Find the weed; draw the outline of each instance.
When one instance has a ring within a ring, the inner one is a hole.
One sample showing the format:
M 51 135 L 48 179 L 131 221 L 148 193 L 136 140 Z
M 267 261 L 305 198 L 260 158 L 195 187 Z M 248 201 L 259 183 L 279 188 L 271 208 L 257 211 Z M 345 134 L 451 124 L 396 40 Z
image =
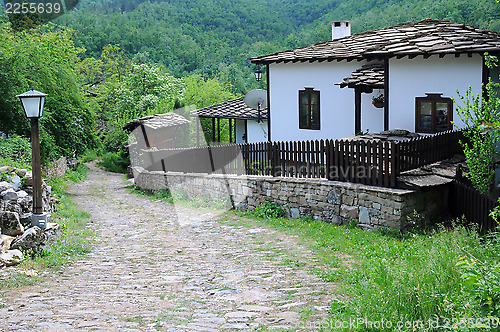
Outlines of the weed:
M 266 201 L 260 204 L 255 208 L 254 213 L 257 217 L 271 219 L 275 219 L 282 218 L 286 216 L 286 210 L 281 206 L 278 203 Z

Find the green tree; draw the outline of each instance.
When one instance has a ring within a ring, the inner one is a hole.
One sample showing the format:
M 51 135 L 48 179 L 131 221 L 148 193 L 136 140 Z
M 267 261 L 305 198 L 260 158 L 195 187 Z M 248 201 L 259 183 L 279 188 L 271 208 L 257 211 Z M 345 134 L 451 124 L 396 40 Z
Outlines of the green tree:
M 492 188 L 494 177 L 494 164 L 495 146 L 499 137 L 492 132 L 485 129 L 485 125 L 498 121 L 499 113 L 500 100 L 496 95 L 493 84 L 490 79 L 486 87 L 487 98 L 472 94 L 470 86 L 464 95 L 459 96 L 466 106 L 458 106 L 457 111 L 461 119 L 464 123 L 466 127 L 464 133 L 469 142 L 461 142 L 464 150 L 469 171 L 468 177 L 476 189 L 484 194 L 488 194 Z
M 63 155 L 70 156 L 74 153 L 83 153 L 86 149 L 98 146 L 94 128 L 94 113 L 84 99 L 77 70 L 74 64 L 80 62 L 77 54 L 81 51 L 75 47 L 71 31 L 47 27 L 34 29 L 29 31 L 14 32 L 10 29 L 9 24 L 0 24 L 0 130 L 8 135 L 16 134 L 29 137 L 29 126 L 19 101 L 15 96 L 32 88 L 48 94 L 44 109 L 44 115 L 40 122 L 40 134 L 42 159 L 46 161 Z

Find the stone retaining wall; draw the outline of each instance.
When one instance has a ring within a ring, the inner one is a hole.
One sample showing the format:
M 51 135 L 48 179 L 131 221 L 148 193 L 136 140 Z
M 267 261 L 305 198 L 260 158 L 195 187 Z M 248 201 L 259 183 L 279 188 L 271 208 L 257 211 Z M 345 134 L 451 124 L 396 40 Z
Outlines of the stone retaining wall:
M 384 188 L 343 182 L 331 181 L 324 179 L 305 179 L 259 176 L 243 176 L 214 174 L 210 175 L 202 174 L 195 174 L 152 172 L 143 171 L 135 174 L 135 182 L 140 188 L 155 191 L 166 189 L 186 192 L 190 199 L 200 195 L 208 195 L 213 199 L 226 198 L 229 191 L 237 208 L 251 208 L 263 201 L 272 201 L 287 207 L 290 217 L 295 218 L 308 215 L 316 219 L 334 223 L 340 225 L 354 220 L 361 226 L 365 228 L 394 227 L 401 229 L 406 227 L 407 216 L 412 215 L 414 210 L 426 216 L 430 216 L 443 213 L 446 209 L 448 198 L 448 186 L 442 186 L 425 191 L 418 191 Z

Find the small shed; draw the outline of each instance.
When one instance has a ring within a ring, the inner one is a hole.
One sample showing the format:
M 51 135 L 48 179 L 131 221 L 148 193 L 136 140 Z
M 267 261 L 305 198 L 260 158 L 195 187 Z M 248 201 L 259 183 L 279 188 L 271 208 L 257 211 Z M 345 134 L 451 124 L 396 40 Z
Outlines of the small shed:
M 147 149 L 154 147 L 161 149 L 165 149 L 174 148 L 174 141 L 177 130 L 180 126 L 191 122 L 179 114 L 173 113 L 165 113 L 163 114 L 157 114 L 132 120 L 124 125 L 123 129 L 133 132 L 135 129 L 140 128 L 140 134 L 144 137 L 145 145 Z

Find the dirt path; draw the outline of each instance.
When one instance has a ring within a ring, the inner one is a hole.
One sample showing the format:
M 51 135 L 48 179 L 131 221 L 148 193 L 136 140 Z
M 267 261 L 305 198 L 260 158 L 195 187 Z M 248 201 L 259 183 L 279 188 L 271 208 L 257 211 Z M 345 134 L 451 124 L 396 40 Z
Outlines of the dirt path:
M 192 212 L 193 218 L 178 222 L 173 204 L 158 202 L 130 193 L 121 175 L 106 173 L 93 167 L 89 172 L 89 180 L 73 185 L 71 192 L 80 207 L 91 214 L 97 234 L 92 252 L 87 256 L 67 266 L 61 275 L 50 276 L 41 284 L 5 292 L 2 300 L 8 305 L 0 310 L 0 327 L 6 330 L 51 331 L 222 331 L 288 329 L 292 331 L 305 330 L 308 322 L 321 322 L 327 317 L 327 306 L 335 295 L 334 284 L 324 282 L 308 272 L 313 258 L 310 252 L 298 242 L 297 238 L 245 222 L 240 225 L 236 216 L 220 220 L 211 220 L 209 213 Z

